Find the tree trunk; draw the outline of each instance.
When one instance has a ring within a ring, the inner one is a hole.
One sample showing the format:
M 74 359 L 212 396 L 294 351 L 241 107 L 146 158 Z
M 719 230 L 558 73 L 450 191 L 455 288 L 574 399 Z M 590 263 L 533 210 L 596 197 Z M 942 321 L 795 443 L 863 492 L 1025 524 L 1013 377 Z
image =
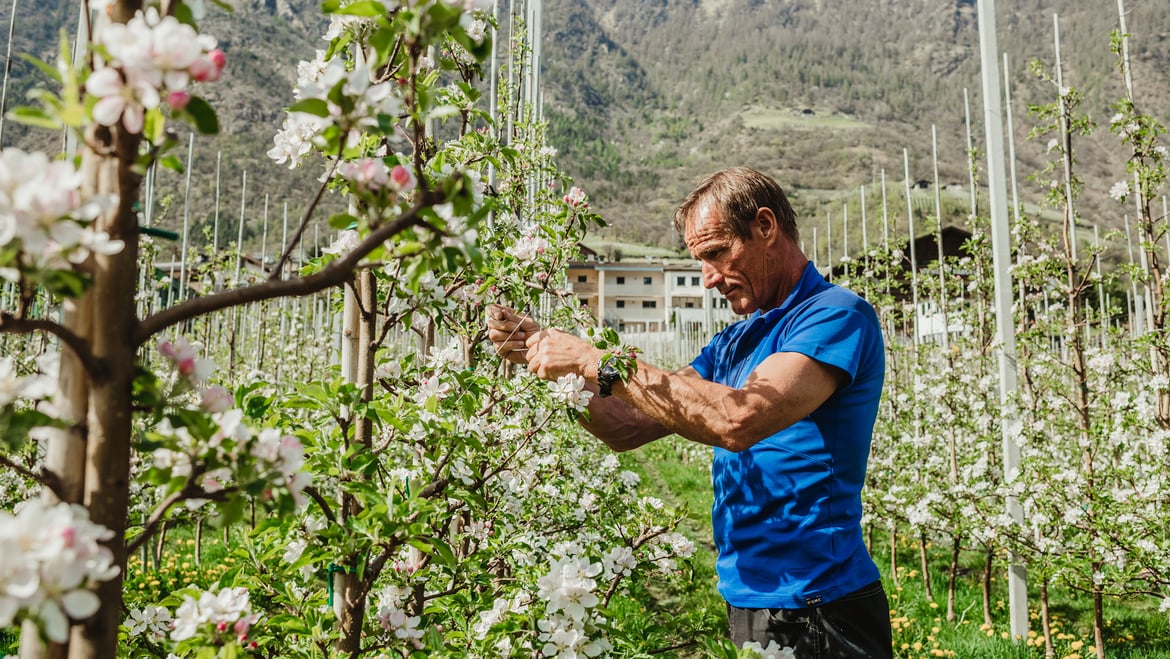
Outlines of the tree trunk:
M 203 517 L 199 517 L 196 522 L 195 534 L 194 557 L 194 561 L 197 566 L 201 566 L 201 560 L 203 536 L 203 531 L 204 521 Z
M 890 574 L 895 586 L 899 585 L 898 565 L 897 554 L 897 527 L 896 523 L 891 523 L 889 538 L 890 568 Z
M 924 593 L 927 600 L 932 601 L 934 600 L 932 585 L 930 576 L 927 547 L 927 539 L 925 533 L 920 534 L 920 560 L 924 589 Z
M 169 520 L 164 519 L 158 524 L 157 538 L 154 543 L 153 562 L 153 568 L 157 573 L 161 568 L 161 564 L 168 528 L 169 530 Z
M 961 545 L 960 540 L 957 536 L 953 539 L 950 564 L 949 566 L 946 621 L 952 622 L 956 619 L 955 608 L 957 576 L 959 567 L 960 549 Z
M 1096 647 L 1096 655 L 1098 659 L 1105 659 L 1105 652 L 1104 629 L 1105 625 L 1103 611 L 1103 593 L 1100 586 L 1095 586 L 1093 590 L 1093 609 L 1094 631 L 1094 640 Z M 1100 564 L 1098 563 L 1093 565 L 1094 574 L 1100 570 Z
M 1041 621 L 1045 646 L 1045 651 L 1044 655 L 1046 659 L 1050 659 L 1055 656 L 1055 651 L 1052 639 L 1051 618 L 1049 606 L 1048 583 L 1048 579 L 1044 578 L 1041 582 L 1040 586 L 1041 604 Z
M 368 402 L 373 399 L 377 327 L 377 298 L 376 281 L 371 271 L 367 269 L 359 273 L 357 279 L 359 321 L 356 328 L 355 371 L 355 382 L 362 391 L 362 400 Z M 361 650 L 362 630 L 366 607 L 366 596 L 370 585 L 377 576 L 371 569 L 359 579 L 352 573 L 359 563 L 358 556 L 352 556 L 345 573 L 337 575 L 342 587 L 334 591 L 341 599 L 339 624 L 342 635 L 338 645 L 339 653 L 357 657 Z M 353 443 L 370 450 L 373 444 L 373 424 L 369 417 L 355 419 Z M 354 516 L 361 512 L 356 500 L 346 495 L 343 508 L 345 516 Z
M 70 428 L 53 431 L 47 443 L 44 467 L 47 476 L 58 485 L 58 494 L 48 488 L 43 489 L 42 498 L 49 503 L 64 502 L 81 503 L 83 499 L 87 432 L 85 422 L 87 415 L 89 391 L 89 377 L 75 353 L 67 347 L 61 347 L 58 380 L 58 400 L 63 401 L 62 412 L 73 424 Z M 51 643 L 47 646 L 42 643 L 37 626 L 30 621 L 22 626 L 20 649 L 20 659 L 64 659 L 68 652 L 68 645 Z M 91 334 L 93 308 L 90 292 L 79 298 L 64 300 L 62 322 L 84 340 L 88 340 Z
M 89 438 L 87 445 L 84 500 L 92 521 L 113 531 L 114 537 L 108 543 L 120 571 L 116 577 L 99 585 L 97 592 L 101 602 L 99 612 L 82 626 L 80 634 L 71 638 L 70 659 L 96 659 L 116 656 L 118 632 L 122 614 L 122 590 L 127 561 L 125 534 L 128 518 L 132 420 L 131 399 L 132 382 L 135 374 L 137 319 L 135 298 L 137 278 L 138 240 L 137 215 L 133 208 L 142 179 L 132 168 L 136 162 L 140 137 L 125 134 L 118 125 L 111 129 L 92 130 L 86 142 L 103 151 L 96 153 L 87 148 L 82 157 L 85 186 L 100 194 L 117 193 L 117 207 L 97 218 L 96 229 L 124 242 L 124 249 L 116 255 L 95 255 L 91 295 L 94 306 L 91 347 L 94 356 L 106 371 L 92 381 L 88 419 Z M 141 6 L 122 1 L 115 6 L 113 20 L 124 22 Z
M 984 624 L 990 626 L 993 624 L 991 600 L 991 585 L 994 553 L 993 547 L 989 545 L 986 549 L 985 560 L 982 578 L 982 588 L 983 612 Z

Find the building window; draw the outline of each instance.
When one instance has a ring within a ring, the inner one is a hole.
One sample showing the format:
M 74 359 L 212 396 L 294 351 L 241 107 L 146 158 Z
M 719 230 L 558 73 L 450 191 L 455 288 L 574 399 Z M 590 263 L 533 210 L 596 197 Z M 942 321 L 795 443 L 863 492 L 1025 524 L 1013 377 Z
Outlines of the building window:
M 586 309 L 589 305 L 588 300 L 585 298 L 577 298 L 579 299 L 579 303 L 581 307 L 586 307 Z
M 728 306 L 728 300 L 725 298 L 721 298 L 719 301 L 719 308 L 724 308 L 725 310 Z
M 685 303 L 685 308 L 694 308 L 694 303 L 692 302 L 689 302 Z
M 656 300 L 646 300 L 642 302 L 642 308 L 656 308 Z
M 616 303 L 616 307 L 620 309 L 625 307 L 625 300 L 617 300 Z
M 676 284 L 679 286 L 684 286 L 686 282 L 686 277 L 684 276 L 679 276 L 676 280 Z
M 586 283 L 588 279 L 586 275 L 578 275 L 577 280 L 578 283 Z
M 694 286 L 699 286 L 700 284 L 700 277 L 696 276 L 692 276 L 691 279 L 691 285 Z
M 652 285 L 653 280 L 651 279 L 653 278 L 648 276 L 643 278 L 643 284 L 647 286 Z
M 616 278 L 616 283 L 620 285 L 625 283 L 625 277 L 623 276 L 619 276 L 617 277 Z

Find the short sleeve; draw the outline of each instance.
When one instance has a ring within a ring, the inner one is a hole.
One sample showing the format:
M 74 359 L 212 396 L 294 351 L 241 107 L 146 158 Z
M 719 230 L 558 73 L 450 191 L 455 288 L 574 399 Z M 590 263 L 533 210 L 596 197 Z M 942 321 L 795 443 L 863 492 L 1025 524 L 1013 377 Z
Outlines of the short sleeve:
M 835 367 L 847 373 L 851 381 L 855 380 L 864 358 L 870 351 L 879 331 L 875 314 L 863 300 L 857 300 L 857 304 L 849 306 L 831 306 L 815 308 L 795 319 L 779 349 L 784 352 L 794 352 L 803 354 L 815 360 Z
M 735 326 L 734 324 L 719 331 L 715 335 L 693 360 L 690 365 L 703 378 L 707 380 L 714 380 L 716 376 L 716 367 L 719 356 L 728 339 L 729 334 Z

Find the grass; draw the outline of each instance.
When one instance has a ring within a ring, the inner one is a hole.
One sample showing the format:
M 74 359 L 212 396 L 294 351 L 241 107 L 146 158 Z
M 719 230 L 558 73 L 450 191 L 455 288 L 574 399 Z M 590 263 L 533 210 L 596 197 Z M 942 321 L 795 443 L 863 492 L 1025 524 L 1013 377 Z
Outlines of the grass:
M 963 552 L 956 592 L 956 620 L 946 621 L 947 547 L 927 545 L 934 602 L 926 598 L 919 560 L 917 541 L 907 535 L 899 543 L 897 584 L 891 576 L 888 535 L 883 532 L 874 534 L 874 554 L 890 599 L 895 655 L 899 659 L 950 657 L 984 659 L 1031 659 L 1044 657 L 1038 589 L 1033 583 L 1029 598 L 1030 630 L 1027 642 L 1015 642 L 1010 639 L 1006 585 L 999 566 L 992 582 L 992 626 L 984 625 L 980 581 L 983 557 L 979 552 Z M 703 608 L 717 622 L 710 633 L 725 633 L 725 606 L 715 590 L 713 567 L 715 557 L 710 528 L 711 487 L 708 469 L 708 449 L 672 437 L 623 456 L 624 463 L 641 475 L 645 492 L 689 511 L 682 528 L 696 543 L 695 578 L 685 593 L 656 593 L 661 607 L 693 612 Z M 1170 623 L 1150 599 L 1106 599 L 1106 655 L 1118 659 L 1170 659 Z M 1053 622 L 1054 656 L 1060 659 L 1087 659 L 1094 657 L 1091 597 L 1052 585 L 1049 590 Z
M 659 258 L 684 258 L 688 255 L 679 250 L 618 241 L 595 237 L 590 237 L 582 242 L 602 255 L 610 257 L 616 249 L 623 259 Z
M 828 115 L 816 114 L 808 117 L 800 115 L 800 110 L 765 108 L 752 108 L 744 111 L 741 115 L 744 127 L 768 130 L 779 130 L 793 128 L 821 128 L 856 129 L 870 127 L 866 123 L 853 118 L 840 115 Z

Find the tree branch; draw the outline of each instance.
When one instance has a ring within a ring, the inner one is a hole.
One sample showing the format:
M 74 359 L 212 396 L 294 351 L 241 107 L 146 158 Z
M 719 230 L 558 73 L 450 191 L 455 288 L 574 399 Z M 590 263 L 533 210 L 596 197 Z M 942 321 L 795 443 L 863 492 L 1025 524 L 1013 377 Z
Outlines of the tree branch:
M 96 358 L 83 338 L 62 324 L 44 319 L 38 319 L 20 318 L 8 312 L 0 312 L 0 333 L 28 334 L 40 331 L 55 336 L 72 350 L 82 364 L 88 374 L 95 380 L 101 379 L 106 371 L 105 364 Z
M 205 472 L 203 468 L 194 468 L 183 487 L 169 496 L 153 511 L 150 517 L 144 525 L 142 533 L 131 542 L 127 544 L 127 555 L 132 554 L 146 542 L 151 537 L 170 509 L 177 504 L 188 499 L 197 499 L 223 500 L 227 494 L 235 492 L 236 488 L 232 487 L 212 493 L 208 492 L 196 484 L 195 480 Z
M 293 236 L 273 269 L 270 280 L 276 280 L 283 279 L 282 272 L 285 263 L 290 259 L 292 251 L 302 238 L 309 222 L 321 200 L 330 180 L 331 180 L 341 161 L 340 156 L 335 159 L 329 171 L 326 175 L 311 202 L 304 212 L 299 225 Z M 343 135 L 341 142 L 343 149 L 346 140 Z
M 420 211 L 436 202 L 436 194 L 424 191 L 414 206 L 392 222 L 374 229 L 359 246 L 343 257 L 335 260 L 319 272 L 303 277 L 285 280 L 269 280 L 251 286 L 228 290 L 205 297 L 195 298 L 161 311 L 140 322 L 134 341 L 139 347 L 154 335 L 170 327 L 209 313 L 254 302 L 284 297 L 303 296 L 340 285 L 350 277 L 362 259 L 385 241 L 418 222 Z
M 0 453 L 0 465 L 14 471 L 25 478 L 36 482 L 47 488 L 60 500 L 65 501 L 66 499 L 59 480 L 55 474 L 47 470 L 42 470 L 39 474 L 28 468 L 10 459 L 4 455 Z
M 306 486 L 302 491 L 317 503 L 328 521 L 333 523 L 337 523 L 336 517 L 328 503 L 316 488 L 311 486 Z

